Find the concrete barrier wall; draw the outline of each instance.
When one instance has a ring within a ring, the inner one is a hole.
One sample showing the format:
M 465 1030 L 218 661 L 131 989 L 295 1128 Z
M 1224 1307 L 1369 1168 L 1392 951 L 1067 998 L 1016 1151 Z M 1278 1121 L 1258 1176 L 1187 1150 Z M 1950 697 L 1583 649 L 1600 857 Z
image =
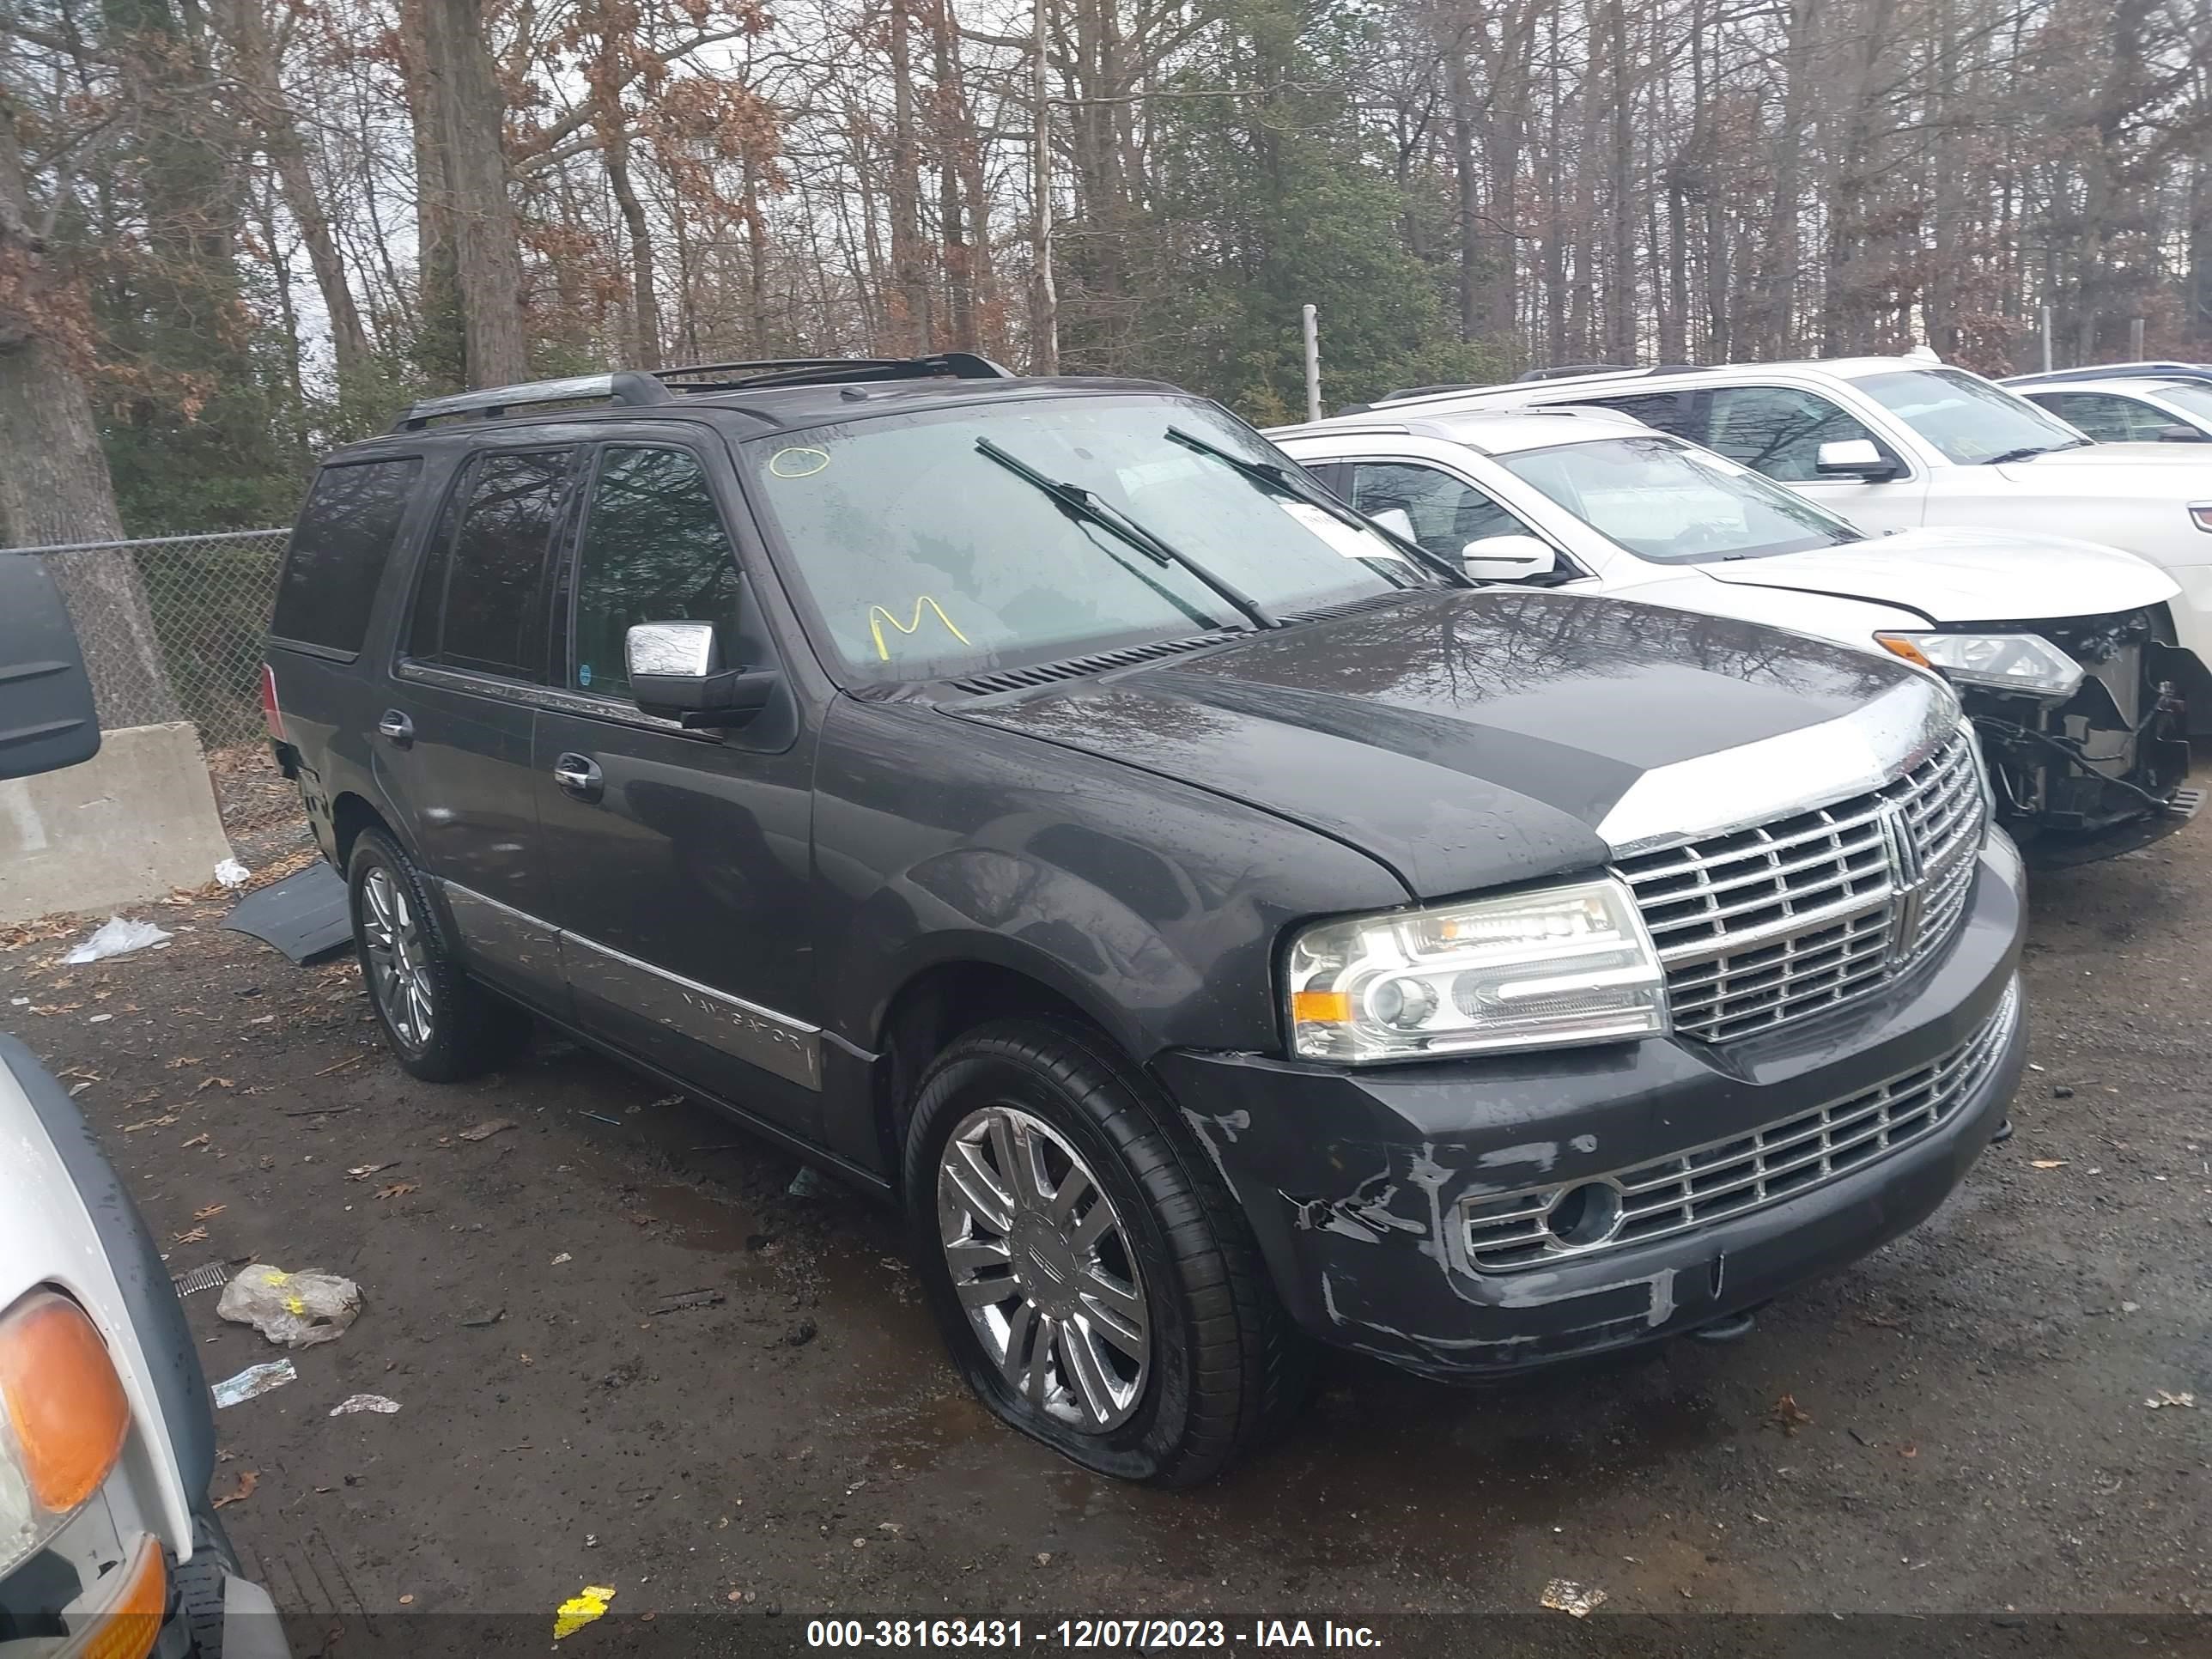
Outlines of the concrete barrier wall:
M 216 863 L 231 855 L 193 726 L 178 722 L 106 731 L 98 756 L 82 765 L 29 778 L 0 781 L 0 924 L 52 914 L 122 907 L 210 882 Z

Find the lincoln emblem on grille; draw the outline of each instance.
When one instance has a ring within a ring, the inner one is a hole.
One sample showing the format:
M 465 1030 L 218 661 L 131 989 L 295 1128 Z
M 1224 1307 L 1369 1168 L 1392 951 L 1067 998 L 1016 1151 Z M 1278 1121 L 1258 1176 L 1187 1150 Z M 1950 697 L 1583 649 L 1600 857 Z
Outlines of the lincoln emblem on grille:
M 1884 801 L 1879 810 L 1887 860 L 1895 896 L 1894 919 L 1887 956 L 1893 964 L 1910 958 L 1919 942 L 1923 920 L 1924 869 L 1917 831 L 1902 806 L 1895 801 Z

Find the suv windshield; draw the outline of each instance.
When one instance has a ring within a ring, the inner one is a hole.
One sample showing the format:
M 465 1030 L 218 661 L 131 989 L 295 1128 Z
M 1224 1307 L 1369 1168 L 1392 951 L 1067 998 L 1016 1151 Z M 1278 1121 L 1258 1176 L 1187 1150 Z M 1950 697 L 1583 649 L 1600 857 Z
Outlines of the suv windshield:
M 2212 420 L 2212 385 L 2197 381 L 2177 381 L 2160 385 L 2153 388 L 2159 397 L 2203 420 Z
M 1665 562 L 1696 562 L 1768 556 L 1856 542 L 1863 537 L 1850 525 L 1719 455 L 1657 434 L 1578 441 L 1497 457 L 1501 464 L 1613 541 L 1642 557 Z
M 870 419 L 752 441 L 743 447 L 750 490 L 832 648 L 852 678 L 878 682 L 950 678 L 1249 623 L 1227 595 L 1233 591 L 1273 616 L 1343 605 L 1445 580 L 1381 534 L 1344 521 L 1169 434 L 1170 427 L 1252 463 L 1296 466 L 1224 412 L 1199 401 L 1132 394 L 972 405 L 924 415 Z M 1087 492 L 1138 530 L 1133 538 L 1056 499 L 1036 477 Z
M 1929 369 L 1889 372 L 1855 379 L 1852 384 L 1899 417 L 1954 463 L 1970 465 L 2021 459 L 2090 441 L 2032 402 L 1957 371 Z

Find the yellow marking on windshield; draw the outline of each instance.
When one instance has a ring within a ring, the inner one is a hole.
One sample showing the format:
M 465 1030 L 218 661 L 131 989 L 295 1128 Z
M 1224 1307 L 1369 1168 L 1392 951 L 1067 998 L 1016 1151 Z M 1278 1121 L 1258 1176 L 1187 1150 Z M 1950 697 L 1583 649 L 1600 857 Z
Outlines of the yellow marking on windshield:
M 892 611 L 879 605 L 871 606 L 867 614 L 872 639 L 880 660 L 890 661 L 890 653 L 883 630 L 883 624 L 887 623 L 898 633 L 911 635 L 918 632 L 925 607 L 934 613 L 939 623 L 965 646 L 972 643 L 951 619 L 943 608 L 933 597 L 925 594 L 916 599 L 911 622 L 902 623 Z
M 811 447 L 794 447 L 778 451 L 770 459 L 769 470 L 774 476 L 781 478 L 793 479 L 809 477 L 826 469 L 831 464 L 831 456 L 825 450 Z

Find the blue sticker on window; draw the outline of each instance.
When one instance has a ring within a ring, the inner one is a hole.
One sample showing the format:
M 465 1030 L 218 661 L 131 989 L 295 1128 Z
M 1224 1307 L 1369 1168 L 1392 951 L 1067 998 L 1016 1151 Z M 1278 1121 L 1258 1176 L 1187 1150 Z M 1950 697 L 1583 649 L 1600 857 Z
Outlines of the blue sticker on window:
M 578 672 L 580 686 L 588 687 L 592 680 L 592 668 L 588 663 L 580 665 Z

